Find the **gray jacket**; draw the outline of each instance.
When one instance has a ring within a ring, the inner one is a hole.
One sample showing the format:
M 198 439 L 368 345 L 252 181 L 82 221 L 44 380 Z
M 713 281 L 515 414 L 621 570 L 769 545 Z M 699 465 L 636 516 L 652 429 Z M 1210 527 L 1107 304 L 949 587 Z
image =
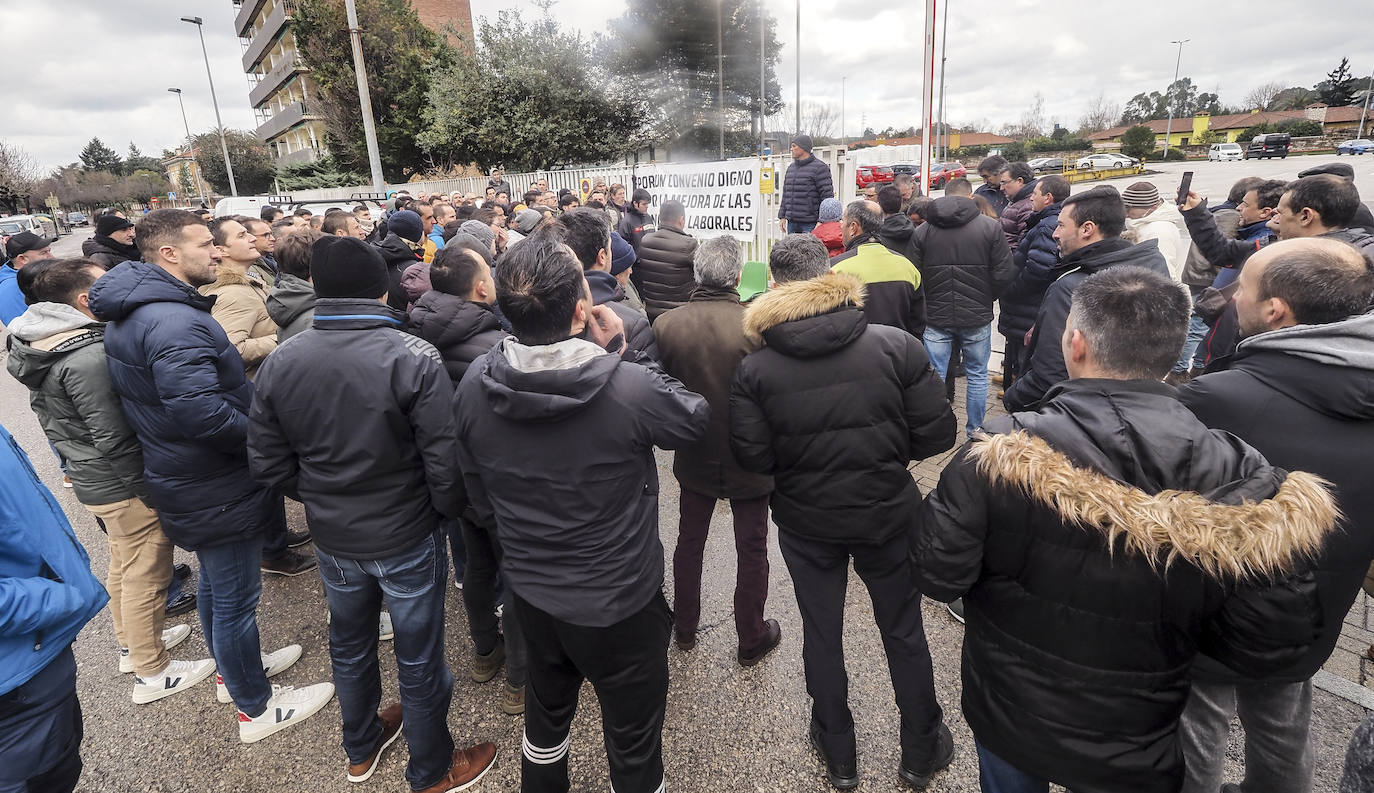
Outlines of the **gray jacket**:
M 283 273 L 266 300 L 267 313 L 278 326 L 278 343 L 283 342 L 290 338 L 311 327 L 317 298 L 312 284 L 296 276 Z

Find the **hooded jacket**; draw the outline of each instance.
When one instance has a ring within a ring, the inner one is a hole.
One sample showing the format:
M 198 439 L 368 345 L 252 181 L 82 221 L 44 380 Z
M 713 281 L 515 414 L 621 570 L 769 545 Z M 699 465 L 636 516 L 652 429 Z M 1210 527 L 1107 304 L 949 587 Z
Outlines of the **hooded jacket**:
M 312 283 L 293 275 L 283 273 L 267 297 L 266 308 L 269 316 L 278 327 L 277 338 L 279 344 L 312 326 L 314 308 L 317 297 Z
M 1003 230 L 1009 247 L 1014 251 L 1018 250 L 1020 241 L 1029 227 L 1027 221 L 1032 214 L 1032 193 L 1039 180 L 1033 180 L 1022 188 L 999 212 L 999 221 Z
M 834 197 L 835 192 L 829 166 L 808 152 L 806 157 L 792 162 L 788 165 L 782 185 L 782 197 L 779 205 L 778 218 L 800 223 L 813 223 L 818 221 L 820 205 L 824 199 Z
M 629 242 L 634 250 L 638 254 L 644 236 L 657 228 L 654 216 L 639 212 L 632 204 L 628 204 L 616 229 L 616 230 L 625 241 Z
M 103 342 L 104 325 L 63 303 L 36 303 L 10 325 L 10 349 L 6 365 L 9 372 L 29 389 L 31 406 L 48 440 L 67 463 L 67 472 L 77 499 L 84 505 L 110 504 L 144 495 L 142 452 L 136 437 L 125 418 L 110 379 Z
M 879 241 L 891 251 L 901 254 L 907 254 L 911 240 L 916 228 L 908 216 L 901 212 L 887 216 L 883 220 L 877 235 Z
M 39 479 L 26 454 L 4 428 L 0 426 L 0 584 L 0 695 L 5 695 L 29 681 L 69 647 L 80 631 L 108 602 L 108 595 L 91 571 L 89 557 L 77 539 L 60 505 Z
M 441 356 L 445 368 L 454 384 L 460 382 L 470 363 L 492 349 L 496 344 L 508 335 L 489 305 L 466 300 L 457 296 L 431 290 L 420 297 L 410 311 L 403 329 L 431 343 Z
M 998 185 L 983 183 L 977 186 L 974 191 L 974 195 L 979 196 L 983 196 L 989 203 L 992 208 L 999 216 L 1009 203 L 1008 198 Z
M 1027 230 L 1013 256 L 1017 274 L 999 297 L 998 330 L 1004 337 L 1020 341 L 1034 325 L 1036 315 L 1046 290 L 1056 277 L 1055 270 L 1060 260 L 1059 248 L 1052 235 L 1057 225 L 1057 219 L 1062 209 L 1062 202 L 1055 202 L 1027 218 Z
M 394 310 L 402 312 L 406 310 L 409 301 L 402 283 L 403 276 L 407 268 L 423 260 L 423 249 L 417 251 L 409 243 L 394 232 L 390 232 L 377 246 L 387 264 L 390 285 L 387 305 Z
M 90 288 L 91 311 L 106 323 L 104 344 L 111 381 L 143 449 L 145 481 L 151 504 L 158 512 L 164 531 L 177 546 L 192 550 L 235 542 L 263 532 L 280 504 L 280 497 L 258 486 L 249 475 L 246 450 L 247 416 L 253 393 L 241 357 L 209 312 L 216 298 L 203 295 L 157 266 L 137 260 L 117 265 Z
M 925 298 L 921 274 L 906 256 L 889 250 L 875 238 L 865 233 L 850 239 L 846 253 L 831 259 L 832 271 L 854 275 L 865 284 L 864 311 L 870 323 L 894 326 L 902 329 L 918 339 L 922 337 L 927 323 Z
M 662 589 L 664 555 L 658 532 L 659 486 L 653 446 L 674 450 L 701 439 L 709 420 L 709 404 L 650 362 L 636 363 L 606 352 L 593 343 L 575 338 L 549 345 L 526 346 L 509 337 L 469 367 L 454 398 L 459 461 L 478 524 L 495 525 L 503 553 L 502 572 L 509 587 L 524 600 L 562 621 L 597 628 L 612 625 L 639 611 Z
M 923 594 L 946 603 L 962 596 L 967 620 L 962 663 L 962 710 L 978 742 L 1019 770 L 1078 791 L 1176 793 L 1183 783 L 1183 765 L 1176 727 L 1188 696 L 1190 666 L 1201 651 L 1251 673 L 1277 668 L 1301 655 L 1313 640 L 1318 606 L 1310 574 L 1293 574 L 1332 531 L 1337 512 L 1323 481 L 1308 473 L 1284 474 L 1236 437 L 1204 427 L 1175 399 L 1173 389 L 1159 382 L 1080 379 L 1056 385 L 1036 413 L 1018 413 L 992 423 L 990 433 L 962 448 L 925 502 L 920 530 L 911 540 L 915 583 Z
M 815 236 L 825 244 L 829 255 L 832 259 L 845 252 L 841 223 L 837 221 L 817 223 L 810 233 Z
M 625 291 L 616 278 L 604 270 L 585 270 L 584 274 L 588 282 L 594 305 L 608 305 L 620 318 L 624 325 L 625 340 L 630 351 L 639 353 L 658 361 L 659 352 L 650 323 L 644 316 L 625 303 Z
M 855 276 L 834 272 L 816 279 L 785 284 L 755 299 L 744 314 L 744 337 L 763 347 L 745 358 L 736 371 L 730 395 L 730 440 L 735 459 L 746 470 L 774 476 L 773 517 L 780 530 L 817 541 L 879 544 L 914 527 L 922 497 L 907 465 L 953 447 L 957 430 L 954 414 L 920 340 L 898 329 L 869 322 L 862 308 L 866 290 Z
M 982 215 L 973 199 L 961 196 L 936 198 L 928 210 L 926 221 L 911 234 L 907 255 L 920 271 L 925 299 L 928 326 L 944 329 L 980 327 L 991 324 L 993 303 L 1016 275 L 1011 252 L 996 220 Z
M 371 299 L 319 299 L 312 328 L 281 346 L 264 365 L 257 381 L 248 434 L 249 460 L 253 477 L 268 488 L 278 488 L 304 503 L 313 542 L 329 554 L 351 559 L 382 559 L 405 552 L 437 530 L 442 516 L 459 517 L 465 500 L 456 460 L 451 408 L 452 386 L 438 352 L 428 342 L 401 331 L 402 316 Z
M 698 286 L 686 304 L 663 314 L 653 327 L 665 373 L 681 381 L 686 388 L 705 397 L 711 407 L 711 420 L 703 440 L 679 449 L 674 456 L 673 472 L 683 489 L 718 499 L 752 499 L 767 495 L 774 488 L 770 477 L 745 471 L 735 459 L 729 444 L 729 406 L 731 383 L 739 363 L 759 346 L 745 337 L 743 326 L 744 308 L 735 287 Z
M 272 287 L 251 270 L 243 274 L 220 265 L 215 282 L 198 288 L 201 294 L 216 298 L 210 309 L 212 317 L 222 325 L 228 338 L 238 351 L 243 361 L 250 380 L 254 377 L 259 365 L 278 345 L 278 327 L 268 312 L 266 303 Z
M 1265 676 L 1266 681 L 1297 682 L 1309 679 L 1330 656 L 1374 554 L 1374 489 L 1369 488 L 1368 453 L 1374 446 L 1374 313 L 1328 324 L 1297 326 L 1256 335 L 1241 341 L 1226 370 L 1196 378 L 1179 390 L 1179 400 L 1207 426 L 1232 432 L 1259 450 L 1272 463 L 1287 469 L 1313 472 L 1334 484 L 1337 503 L 1343 516 L 1339 530 L 1328 536 L 1316 559 L 1316 574 L 1323 614 L 1318 626 L 1321 635 L 1303 659 Z M 1195 674 L 1206 679 L 1235 680 L 1222 666 L 1200 663 Z M 1279 619 L 1281 615 L 1265 614 L 1260 619 Z
M 651 323 L 661 314 L 686 303 L 696 288 L 694 273 L 694 257 L 698 241 L 684 231 L 673 226 L 661 226 L 656 230 L 644 235 L 638 248 L 638 259 L 633 269 L 639 279 L 641 296 Z
M 1034 327 L 1023 357 L 1023 372 L 1004 393 L 1004 405 L 1009 412 L 1033 409 L 1052 386 L 1068 378 L 1061 342 L 1075 287 L 1087 276 L 1108 268 L 1121 265 L 1143 266 L 1167 277 L 1167 268 L 1154 240 L 1133 244 L 1117 236 L 1090 244 L 1062 257 L 1054 272 L 1055 280 L 1047 290 L 1037 313 Z
M 82 242 L 82 255 L 94 261 L 103 268 L 107 270 L 124 261 L 141 259 L 141 253 L 135 244 L 123 245 L 108 236 L 97 234 Z
M 1165 201 L 1144 218 L 1126 219 L 1126 230 L 1122 236 L 1137 243 L 1152 239 L 1157 240 L 1159 249 L 1166 262 L 1171 280 L 1182 281 L 1187 255 L 1191 247 L 1191 239 L 1177 205 L 1169 201 Z

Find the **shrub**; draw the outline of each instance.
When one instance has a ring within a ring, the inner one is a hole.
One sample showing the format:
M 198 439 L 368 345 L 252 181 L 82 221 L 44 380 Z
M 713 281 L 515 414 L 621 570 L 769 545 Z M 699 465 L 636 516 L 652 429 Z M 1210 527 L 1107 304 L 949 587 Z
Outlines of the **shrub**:
M 1167 157 L 1162 149 L 1153 151 L 1144 158 L 1149 161 L 1181 161 L 1187 159 L 1181 147 L 1173 146 L 1168 150 Z
M 1130 128 L 1122 134 L 1122 153 L 1135 158 L 1143 158 L 1147 157 L 1154 151 L 1156 135 L 1148 126 L 1138 125 Z

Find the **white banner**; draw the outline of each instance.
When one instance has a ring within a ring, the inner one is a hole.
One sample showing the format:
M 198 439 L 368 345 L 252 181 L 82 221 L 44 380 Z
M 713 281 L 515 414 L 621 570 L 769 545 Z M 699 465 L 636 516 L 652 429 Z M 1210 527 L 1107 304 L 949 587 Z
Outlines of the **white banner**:
M 633 187 L 647 189 L 653 197 L 650 213 L 657 216 L 663 203 L 669 200 L 681 201 L 686 210 L 686 232 L 695 237 L 705 239 L 728 234 L 744 242 L 755 242 L 759 221 L 759 209 L 762 205 L 759 184 L 760 160 L 750 160 L 681 164 L 654 164 L 637 166 Z

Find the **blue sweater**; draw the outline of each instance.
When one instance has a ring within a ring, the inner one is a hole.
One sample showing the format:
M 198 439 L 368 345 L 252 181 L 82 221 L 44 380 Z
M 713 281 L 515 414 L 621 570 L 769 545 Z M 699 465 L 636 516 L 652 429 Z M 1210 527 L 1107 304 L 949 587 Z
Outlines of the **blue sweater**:
M 27 305 L 17 283 L 17 271 L 8 263 L 7 263 L 0 267 L 0 324 L 7 325 L 27 310 Z

